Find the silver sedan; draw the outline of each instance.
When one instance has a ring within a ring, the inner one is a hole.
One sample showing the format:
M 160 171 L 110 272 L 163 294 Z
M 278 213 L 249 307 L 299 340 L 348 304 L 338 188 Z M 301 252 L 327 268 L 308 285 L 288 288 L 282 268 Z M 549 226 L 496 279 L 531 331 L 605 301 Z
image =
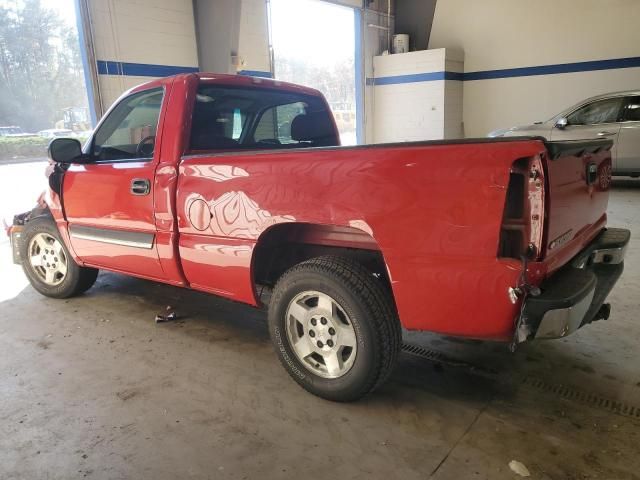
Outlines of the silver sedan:
M 489 137 L 515 136 L 526 135 L 541 136 L 551 140 L 571 140 L 597 138 L 610 138 L 615 142 L 612 150 L 613 168 L 613 175 L 636 177 L 640 176 L 640 90 L 606 94 L 590 98 L 579 103 L 544 122 L 538 122 L 531 125 L 521 126 L 498 130 L 490 133 Z

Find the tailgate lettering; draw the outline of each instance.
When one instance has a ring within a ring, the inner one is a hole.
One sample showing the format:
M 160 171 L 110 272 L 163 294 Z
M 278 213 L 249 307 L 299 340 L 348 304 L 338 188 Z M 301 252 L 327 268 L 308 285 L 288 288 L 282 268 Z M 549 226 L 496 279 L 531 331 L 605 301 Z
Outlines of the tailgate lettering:
M 556 248 L 565 243 L 571 239 L 572 229 L 570 229 L 555 239 L 550 242 L 548 247 L 550 251 Z

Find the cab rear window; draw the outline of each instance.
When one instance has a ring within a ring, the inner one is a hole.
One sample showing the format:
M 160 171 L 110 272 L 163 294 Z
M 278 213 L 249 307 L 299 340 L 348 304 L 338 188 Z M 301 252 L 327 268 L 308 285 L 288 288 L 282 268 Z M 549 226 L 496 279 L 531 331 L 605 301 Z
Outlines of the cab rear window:
M 198 89 L 193 111 L 190 141 L 190 151 L 197 152 L 237 150 L 253 150 L 283 148 L 302 148 L 340 145 L 332 117 L 321 98 L 317 97 L 268 89 L 235 87 L 206 84 L 201 84 Z

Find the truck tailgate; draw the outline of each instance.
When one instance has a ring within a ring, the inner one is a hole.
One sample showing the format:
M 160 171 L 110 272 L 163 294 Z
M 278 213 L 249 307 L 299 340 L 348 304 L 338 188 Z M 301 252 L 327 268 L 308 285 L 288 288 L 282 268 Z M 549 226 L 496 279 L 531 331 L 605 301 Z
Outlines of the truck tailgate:
M 546 143 L 548 154 L 546 165 L 547 188 L 546 203 L 547 212 L 544 245 L 544 256 L 549 274 L 565 264 L 589 243 L 605 226 L 608 201 L 608 193 L 611 181 L 611 153 L 612 141 L 604 139 L 596 140 L 551 142 Z

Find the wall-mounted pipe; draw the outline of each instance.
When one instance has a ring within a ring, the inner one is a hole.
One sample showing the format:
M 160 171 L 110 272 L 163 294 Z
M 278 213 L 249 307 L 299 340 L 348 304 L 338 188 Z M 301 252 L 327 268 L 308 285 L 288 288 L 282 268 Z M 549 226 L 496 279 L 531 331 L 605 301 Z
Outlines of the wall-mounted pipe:
M 390 29 L 391 21 L 391 0 L 388 0 L 387 19 L 387 20 L 389 27 L 387 30 L 387 48 L 390 54 L 392 52 L 391 45 L 391 27 Z

